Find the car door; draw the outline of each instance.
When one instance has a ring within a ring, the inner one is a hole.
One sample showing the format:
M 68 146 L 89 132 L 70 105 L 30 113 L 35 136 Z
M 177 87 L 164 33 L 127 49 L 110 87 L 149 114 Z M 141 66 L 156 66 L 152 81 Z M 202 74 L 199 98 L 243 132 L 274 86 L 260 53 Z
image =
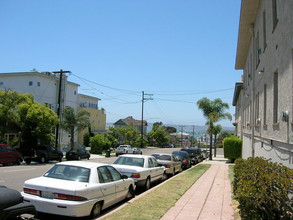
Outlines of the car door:
M 151 179 L 152 181 L 159 180 L 157 179 L 161 178 L 162 175 L 160 175 L 160 171 L 158 166 L 159 166 L 156 162 L 156 165 L 153 159 L 154 158 L 148 158 L 148 167 L 150 171 Z
M 175 168 L 176 173 L 177 172 L 181 170 L 181 164 L 179 160 L 173 155 L 172 156 L 172 160 L 174 164 Z
M 106 207 L 110 206 L 115 203 L 116 199 L 116 186 L 112 178 L 112 176 L 109 170 L 108 170 L 107 166 L 101 166 L 103 167 L 98 167 L 98 173 L 99 181 L 101 185 L 101 189 L 104 197 L 104 206 Z
M 125 197 L 128 192 L 128 183 L 122 179 L 121 175 L 115 168 L 111 166 L 107 166 L 108 169 L 112 176 L 113 181 L 115 185 L 116 195 L 116 200 L 119 201 L 125 198 Z

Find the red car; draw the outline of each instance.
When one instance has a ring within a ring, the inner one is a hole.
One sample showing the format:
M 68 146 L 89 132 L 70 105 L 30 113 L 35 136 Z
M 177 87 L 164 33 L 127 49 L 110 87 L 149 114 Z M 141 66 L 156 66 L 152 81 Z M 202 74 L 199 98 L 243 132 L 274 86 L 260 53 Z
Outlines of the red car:
M 6 144 L 0 144 L 0 164 L 7 164 L 12 163 L 20 165 L 23 160 L 23 155 L 17 151 L 12 147 Z

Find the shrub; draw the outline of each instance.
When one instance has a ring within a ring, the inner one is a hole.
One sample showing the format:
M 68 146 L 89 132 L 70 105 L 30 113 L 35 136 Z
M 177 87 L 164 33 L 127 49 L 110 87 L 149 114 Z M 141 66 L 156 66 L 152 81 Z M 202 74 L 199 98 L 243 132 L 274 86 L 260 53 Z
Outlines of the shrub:
M 240 214 L 242 219 L 293 219 L 292 200 L 293 186 L 292 182 L 293 174 L 292 169 L 279 164 L 270 162 L 262 158 L 256 157 L 258 158 L 248 158 L 247 160 L 239 159 L 235 160 L 234 174 L 233 191 L 239 203 Z
M 223 144 L 224 152 L 224 157 L 230 159 L 232 163 L 233 162 L 238 158 L 241 158 L 242 152 L 242 140 L 235 136 L 225 137 Z

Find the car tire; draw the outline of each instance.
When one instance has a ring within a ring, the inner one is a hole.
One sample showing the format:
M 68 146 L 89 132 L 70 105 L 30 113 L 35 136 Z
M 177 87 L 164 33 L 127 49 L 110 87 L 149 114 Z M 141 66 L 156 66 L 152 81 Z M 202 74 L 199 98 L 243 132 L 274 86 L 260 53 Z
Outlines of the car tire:
M 91 211 L 90 219 L 94 219 L 98 217 L 100 215 L 102 206 L 101 202 L 96 202 Z
M 61 163 L 63 156 L 59 155 L 61 156 L 58 158 L 59 163 L 60 161 Z
M 126 199 L 127 197 L 127 200 L 129 200 L 135 197 L 135 192 L 132 185 L 129 186 L 129 190 L 127 194 L 127 195 Z
M 161 177 L 161 182 L 164 182 L 168 177 L 166 173 L 164 171 L 162 178 Z
M 171 176 L 174 176 L 175 174 L 175 167 L 172 172 Z
M 16 165 L 20 165 L 22 161 L 20 160 L 22 159 L 18 158 L 15 163 Z
M 79 156 L 78 155 L 77 160 L 81 160 L 81 157 Z
M 150 181 L 150 177 L 148 177 L 145 184 L 145 188 L 144 186 L 145 190 L 151 189 L 150 188 L 151 182 Z
M 30 159 L 26 159 L 25 161 L 27 165 L 30 165 L 31 164 L 31 160 Z
M 45 163 L 46 162 L 46 158 L 43 154 L 40 159 L 40 163 Z

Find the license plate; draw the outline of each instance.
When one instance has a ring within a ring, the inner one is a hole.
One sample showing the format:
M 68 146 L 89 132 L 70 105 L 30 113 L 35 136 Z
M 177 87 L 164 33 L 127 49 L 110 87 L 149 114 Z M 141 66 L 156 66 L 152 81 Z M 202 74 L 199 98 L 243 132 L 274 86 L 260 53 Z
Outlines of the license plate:
M 43 198 L 52 199 L 54 198 L 54 196 L 52 192 L 42 192 L 42 196 Z

